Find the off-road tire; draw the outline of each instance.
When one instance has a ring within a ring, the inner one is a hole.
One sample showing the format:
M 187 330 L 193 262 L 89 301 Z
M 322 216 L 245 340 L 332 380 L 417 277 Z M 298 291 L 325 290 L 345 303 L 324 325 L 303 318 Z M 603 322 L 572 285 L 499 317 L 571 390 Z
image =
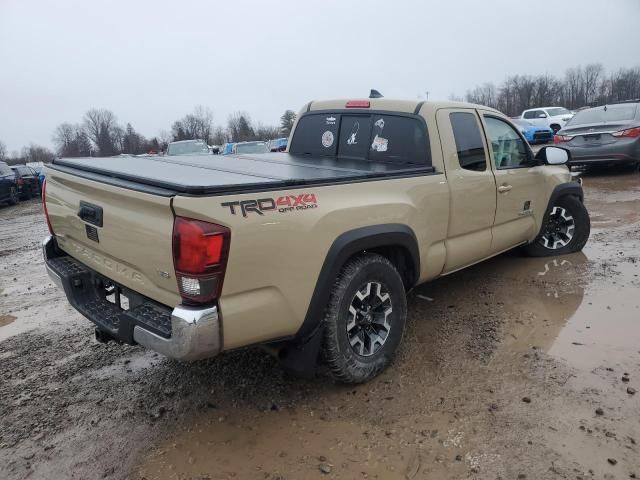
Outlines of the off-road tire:
M 547 219 L 547 224 L 542 225 L 541 231 L 537 238 L 530 244 L 522 248 L 527 255 L 537 257 L 561 255 L 581 251 L 587 242 L 590 234 L 590 218 L 587 210 L 583 203 L 575 196 L 567 195 L 558 198 L 550 208 L 551 213 L 556 206 L 564 209 L 573 219 L 575 228 L 571 240 L 564 246 L 555 249 L 545 246 L 544 238 L 546 229 L 550 224 L 551 218 Z
M 386 258 L 378 254 L 366 253 L 352 259 L 343 267 L 334 284 L 324 319 L 323 357 L 336 381 L 351 384 L 363 383 L 375 377 L 391 364 L 402 339 L 406 322 L 406 294 L 402 279 L 394 265 Z M 390 326 L 383 344 L 375 352 L 375 343 L 369 356 L 362 356 L 356 352 L 350 341 L 350 334 L 347 330 L 347 323 L 352 316 L 349 310 L 356 298 L 356 293 L 366 291 L 367 285 L 380 285 L 379 293 L 388 294 L 388 301 L 383 308 L 387 310 L 390 306 L 392 310 L 385 318 Z
M 16 188 L 15 187 L 11 187 L 10 192 L 10 194 L 8 202 L 10 205 L 15 205 L 20 202 L 19 201 L 19 195 Z
M 23 195 L 25 200 L 31 200 L 33 196 L 32 192 L 30 187 L 27 187 L 27 188 L 23 190 Z

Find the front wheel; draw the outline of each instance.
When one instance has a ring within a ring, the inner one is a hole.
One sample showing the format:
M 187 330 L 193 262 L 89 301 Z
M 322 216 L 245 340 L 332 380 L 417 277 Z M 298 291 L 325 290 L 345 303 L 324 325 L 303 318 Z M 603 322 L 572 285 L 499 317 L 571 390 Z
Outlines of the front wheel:
M 551 207 L 546 223 L 542 227 L 540 234 L 532 243 L 523 248 L 528 255 L 537 257 L 544 256 L 561 255 L 581 251 L 589 238 L 590 230 L 590 218 L 585 206 L 576 196 L 564 196 L 557 199 Z
M 350 260 L 341 271 L 334 285 L 324 319 L 325 329 L 323 348 L 323 355 L 335 379 L 343 383 L 363 383 L 375 377 L 390 365 L 401 342 L 405 327 L 407 310 L 405 289 L 402 279 L 394 265 L 386 258 L 377 254 L 367 253 Z

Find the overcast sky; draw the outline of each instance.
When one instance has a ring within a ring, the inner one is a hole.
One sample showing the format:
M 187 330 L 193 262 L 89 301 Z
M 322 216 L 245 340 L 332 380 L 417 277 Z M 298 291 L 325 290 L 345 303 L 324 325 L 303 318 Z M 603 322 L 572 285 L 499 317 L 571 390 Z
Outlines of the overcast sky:
M 102 107 L 112 110 L 122 124 L 129 122 L 145 136 L 154 136 L 200 104 L 212 108 L 215 124 L 225 124 L 231 111 L 247 111 L 254 121 L 275 125 L 285 109 L 297 110 L 310 99 L 367 96 L 370 88 L 378 88 L 385 96 L 415 99 L 429 91 L 429 99 L 446 99 L 452 93 L 463 95 L 467 89 L 485 81 L 500 82 L 508 75 L 549 73 L 561 76 L 568 67 L 594 62 L 602 63 L 607 71 L 640 65 L 640 0 L 562 0 L 550 2 L 505 0 L 389 1 L 304 0 L 274 1 L 55 0 L 0 0 L 0 138 L 12 152 L 32 142 L 52 147 L 52 131 L 60 122 L 79 122 L 87 108 Z

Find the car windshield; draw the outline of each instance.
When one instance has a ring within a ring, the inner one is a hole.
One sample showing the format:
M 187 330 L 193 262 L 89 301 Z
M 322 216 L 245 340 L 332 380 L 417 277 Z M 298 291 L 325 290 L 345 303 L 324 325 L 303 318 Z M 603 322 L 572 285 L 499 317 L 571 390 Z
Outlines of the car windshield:
M 613 105 L 593 108 L 584 110 L 577 113 L 567 124 L 572 126 L 586 124 L 591 124 L 624 121 L 633 120 L 636 113 L 637 104 L 627 104 L 625 105 Z
M 269 152 L 269 148 L 265 142 L 249 142 L 251 143 L 236 144 L 236 154 L 260 154 Z
M 198 153 L 208 153 L 208 148 L 207 144 L 202 141 L 191 141 L 189 142 L 182 142 L 170 143 L 167 150 L 167 155 L 182 155 Z
M 565 108 L 559 107 L 555 108 L 550 108 L 546 110 L 549 116 L 570 115 L 571 115 L 571 112 Z
M 14 168 L 21 176 L 26 176 L 33 175 L 29 168 L 22 166 L 19 166 Z

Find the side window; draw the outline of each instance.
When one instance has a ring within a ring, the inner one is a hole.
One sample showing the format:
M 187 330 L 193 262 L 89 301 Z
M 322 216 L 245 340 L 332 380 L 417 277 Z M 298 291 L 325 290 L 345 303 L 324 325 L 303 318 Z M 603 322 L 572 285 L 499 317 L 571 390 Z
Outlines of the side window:
M 368 160 L 392 163 L 407 164 L 431 165 L 431 158 L 428 134 L 424 124 L 415 118 L 393 115 L 386 115 L 372 114 L 373 126 L 369 143 Z
M 524 113 L 523 118 L 528 119 L 536 118 L 535 117 L 535 111 L 528 111 Z
M 486 154 L 476 114 L 470 113 L 450 113 L 450 119 L 453 131 L 460 166 L 464 169 L 476 171 L 485 171 L 487 166 Z
M 499 118 L 484 116 L 487 127 L 487 133 L 488 139 L 492 146 L 494 164 L 497 169 L 502 169 L 517 168 L 531 166 L 529 150 L 523 139 L 518 134 L 509 124 Z

